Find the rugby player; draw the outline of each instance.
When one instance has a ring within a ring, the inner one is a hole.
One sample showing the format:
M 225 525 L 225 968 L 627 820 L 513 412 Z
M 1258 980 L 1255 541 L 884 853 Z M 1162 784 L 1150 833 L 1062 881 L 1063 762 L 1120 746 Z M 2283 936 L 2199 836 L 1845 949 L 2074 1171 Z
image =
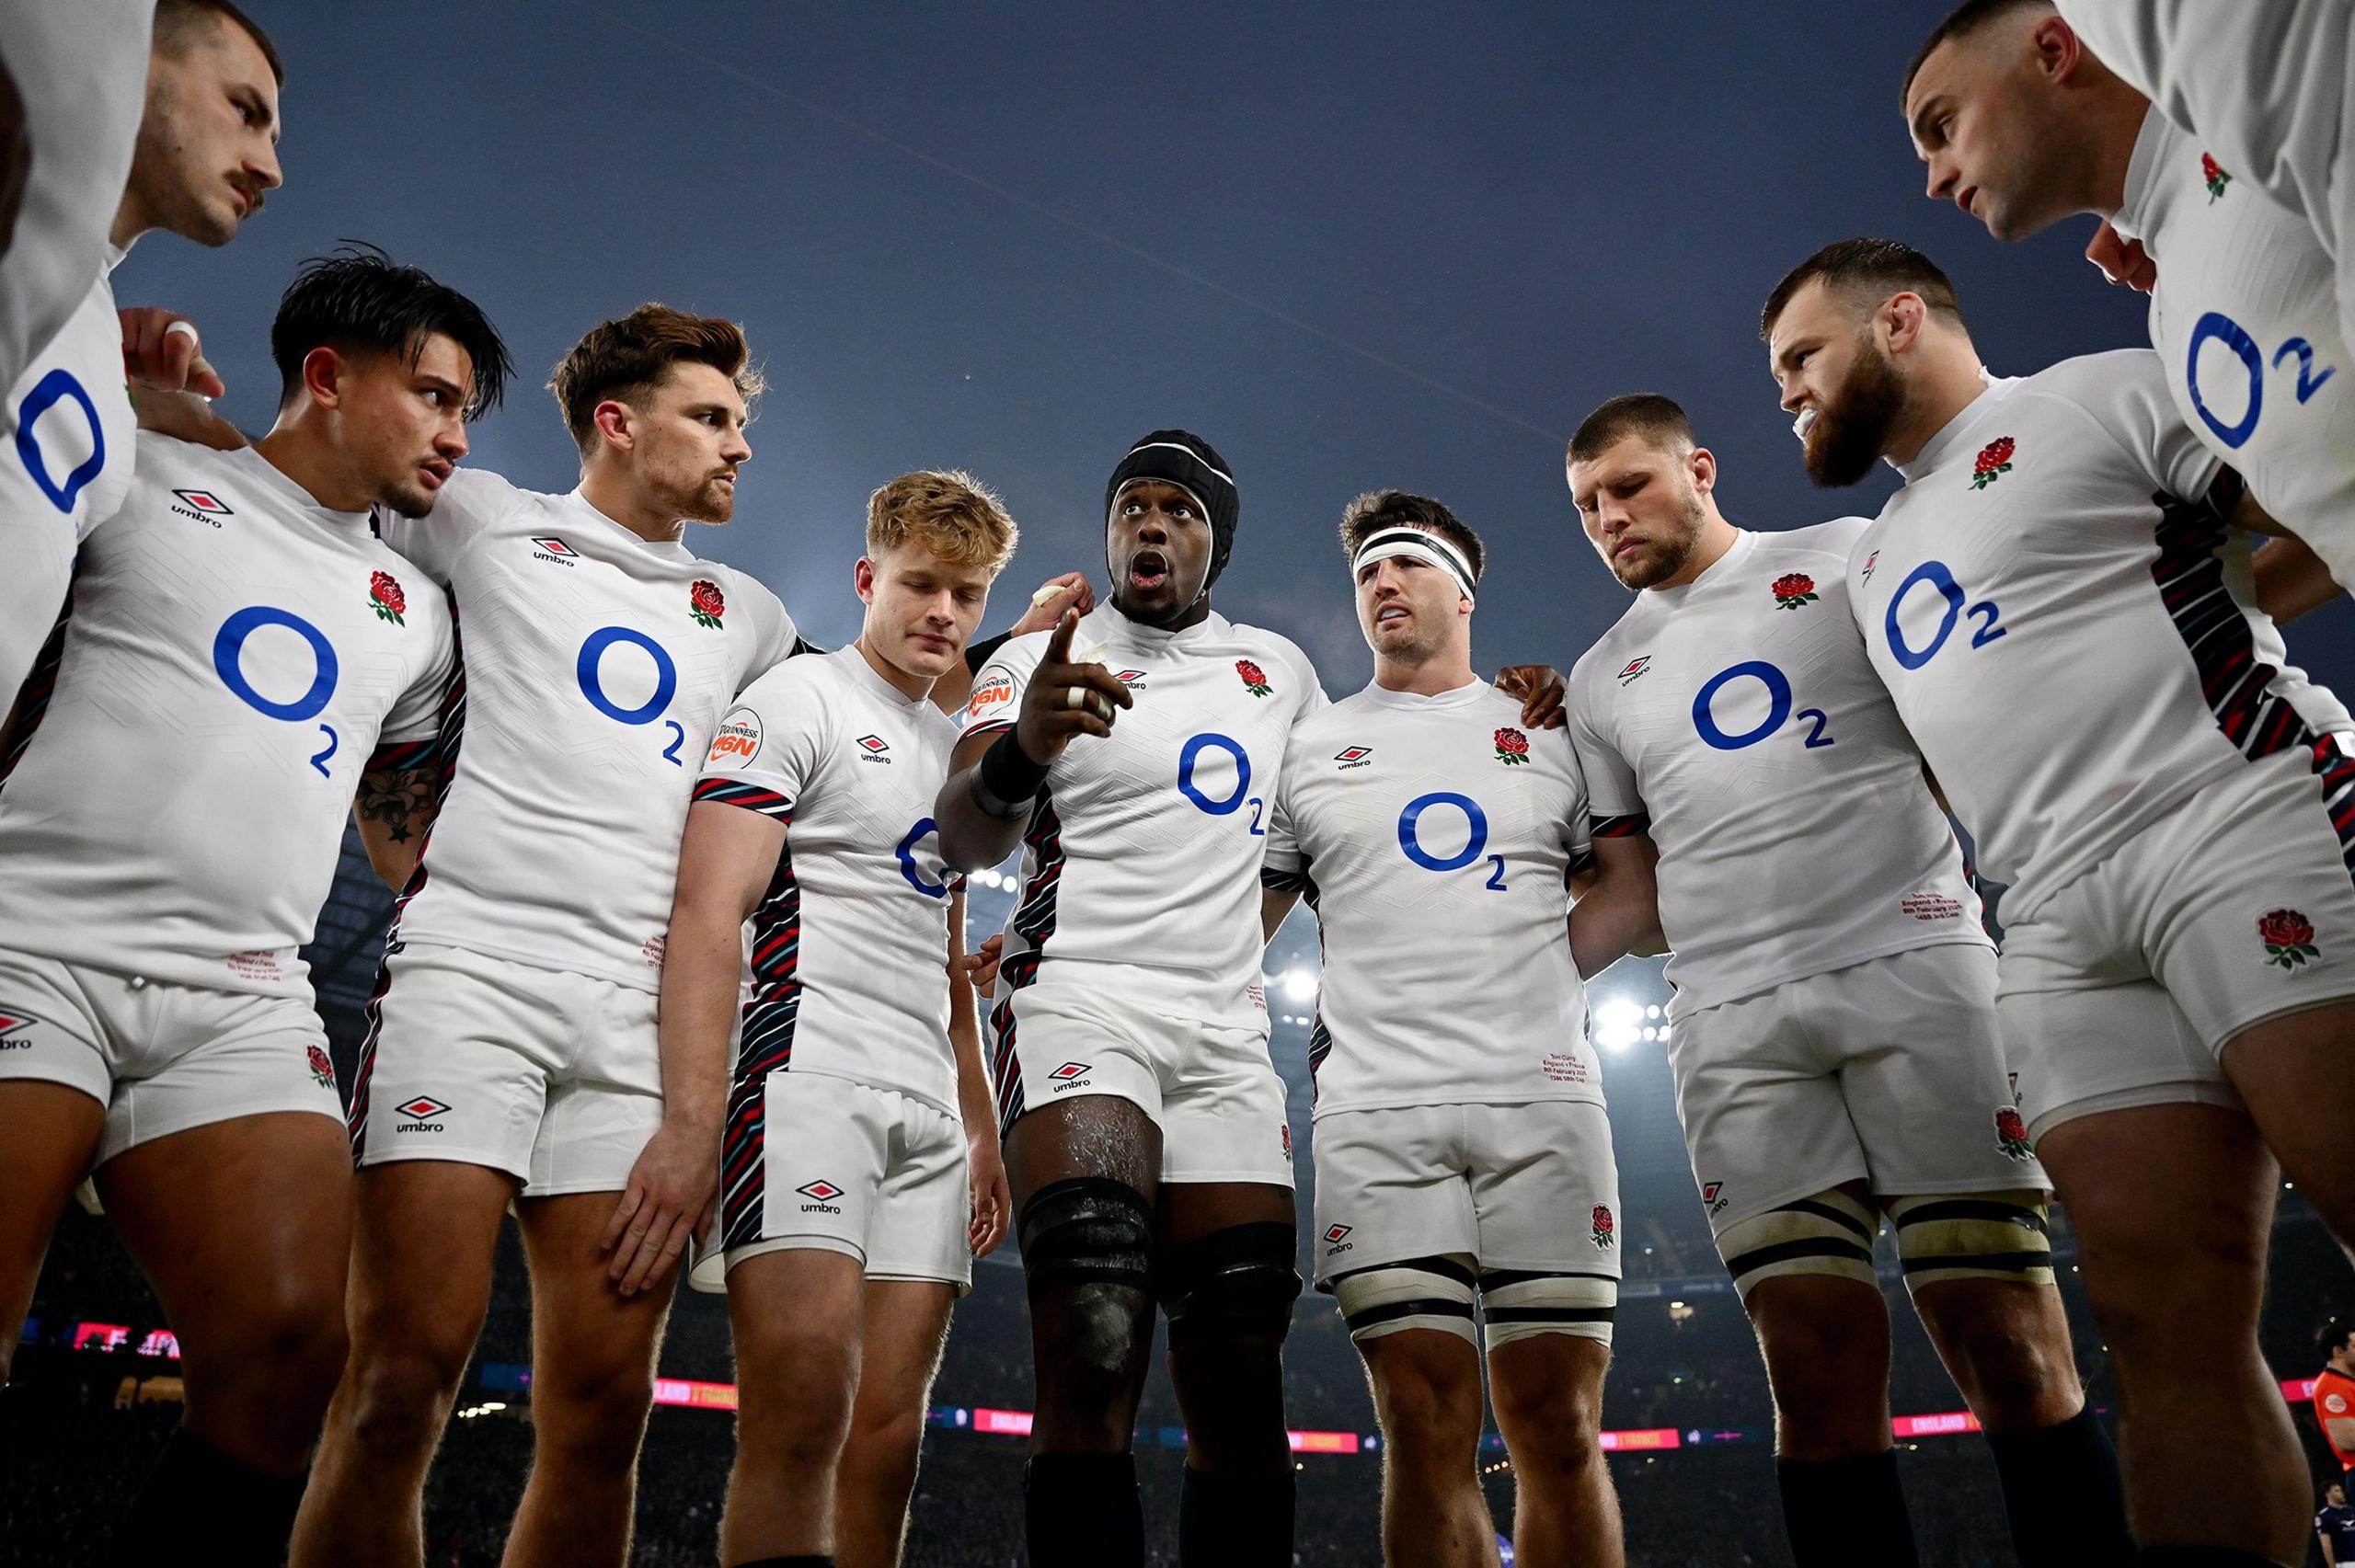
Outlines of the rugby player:
M 2061 0 L 2060 12 L 2102 61 L 2206 149 L 2233 177 L 2246 179 L 2307 223 L 2337 265 L 2340 340 L 2355 344 L 2355 188 L 2349 179 L 2350 141 L 2355 139 L 2355 80 L 2346 67 L 2355 45 L 2355 11 L 2340 0 Z
M 49 1233 L 72 1187 L 90 1170 L 115 1228 L 147 1276 L 179 1341 L 185 1417 L 120 1534 L 127 1561 L 179 1560 L 201 1520 L 207 1557 L 252 1564 L 281 1561 L 310 1448 L 345 1356 L 344 1293 L 353 1202 L 340 1100 L 299 949 L 330 888 L 353 795 L 404 788 L 431 770 L 454 648 L 442 598 L 371 532 L 369 509 L 421 517 L 434 505 L 438 474 L 466 452 L 465 421 L 500 395 L 508 366 L 497 335 L 475 305 L 420 272 L 373 258 L 340 258 L 309 266 L 284 294 L 270 339 L 285 390 L 275 427 L 252 448 L 225 452 L 148 434 L 121 519 L 86 544 L 53 682 L 0 798 L 0 1353 L 14 1345 Z M 390 848 L 363 812 L 372 853 Z
M 1777 1478 L 1798 1563 L 1916 1561 L 1890 1435 L 1890 1324 L 1872 1255 L 1886 1218 L 1916 1310 L 1988 1436 L 2023 1564 L 2126 1563 L 2132 1557 L 2114 1453 L 2076 1379 L 2047 1238 L 2047 1180 L 2030 1154 L 2007 1082 L 1995 1011 L 1995 960 L 1959 846 L 1849 616 L 1845 564 L 1863 518 L 1767 533 L 1734 527 L 1719 509 L 1717 463 L 1673 400 L 1642 393 L 1605 402 L 1571 438 L 1566 476 L 1589 541 L 1636 602 L 1572 671 L 1571 727 L 1593 804 L 1598 879 L 1570 924 L 1581 971 L 1593 976 L 1659 931 L 1671 947 L 1669 1055 L 1694 1170 L 1717 1244 L 1756 1331 L 1776 1403 Z
M 2188 1563 L 2293 1562 L 2303 1550 L 2307 1489 L 2297 1442 L 2255 1335 L 2265 1245 L 2280 1174 L 2289 1176 L 2341 1238 L 2355 1235 L 2355 1164 L 2338 1132 L 2349 1112 L 2343 1057 L 2355 1024 L 2355 901 L 2343 836 L 2355 823 L 2355 765 L 2346 709 L 2288 664 L 2273 625 L 2249 603 L 2246 537 L 2231 527 L 2239 486 L 2175 412 L 2156 356 L 2141 349 L 2069 360 L 2024 379 L 1988 378 L 1947 279 L 1927 258 L 1890 240 L 1848 240 L 1824 248 L 1776 285 L 1762 315 L 1771 364 L 1817 483 L 1853 485 L 1886 458 L 1906 481 L 1850 550 L 1848 602 L 1871 661 L 1993 879 L 2006 884 L 1997 1007 L 2026 1133 L 2072 1215 L 2086 1288 L 2119 1376 L 2130 1513 L 2146 1561 Z
M 13 383 L 0 417 L 0 555 L 10 566 L 0 578 L 0 713 L 15 702 L 64 601 L 77 544 L 121 505 L 132 475 L 134 419 L 124 388 L 124 326 L 119 322 L 109 274 L 140 235 L 162 227 L 212 247 L 227 244 L 281 179 L 275 150 L 282 64 L 266 35 L 225 0 L 162 0 L 155 6 L 152 59 L 128 181 L 106 194 L 100 181 L 122 171 L 98 136 L 87 149 L 95 166 L 59 200 L 107 201 L 113 218 L 103 257 L 91 253 L 75 285 L 77 302 Z M 45 242 L 35 240 L 0 269 L 0 282 L 40 259 Z M 104 20 L 111 4 L 94 13 L 75 9 L 68 26 L 77 40 Z M 75 101 L 86 111 L 100 110 L 106 91 L 91 84 Z M 194 382 L 200 391 L 219 391 L 208 369 Z M 163 355 L 142 363 L 142 374 L 157 374 Z
M 1441 1567 L 1496 1562 L 1495 1533 L 1476 1470 L 1483 1424 L 1482 1364 L 1515 1476 L 1514 1561 L 1534 1566 L 1622 1562 L 1618 1506 L 1601 1450 L 1600 1420 L 1625 1233 L 1609 1125 L 1565 921 L 1569 875 L 1589 863 L 1586 792 L 1567 735 L 1522 729 L 1521 703 L 1475 676 L 1470 653 L 1474 596 L 1485 565 L 1482 541 L 1440 501 L 1391 490 L 1360 496 L 1341 525 L 1361 631 L 1376 658 L 1372 684 L 1293 727 L 1261 870 L 1265 934 L 1305 895 L 1322 928 L 1323 981 L 1308 1053 L 1315 1084 L 1316 1285 L 1335 1296 L 1366 1366 L 1383 1433 L 1384 1560 Z
M 866 553 L 855 571 L 866 624 L 852 648 L 788 661 L 754 681 L 720 722 L 689 808 L 662 985 L 661 1046 L 714 1110 L 727 1104 L 720 1255 L 708 1258 L 729 1294 L 740 1390 L 737 1448 L 722 1528 L 722 1560 L 887 1568 L 899 1561 L 930 1388 L 956 1298 L 970 1288 L 972 1259 L 1002 1240 L 1011 1209 L 971 987 L 949 978 L 964 915 L 961 879 L 943 873 L 931 809 L 958 728 L 929 699 L 934 681 L 959 662 L 1017 533 L 997 499 L 965 475 L 915 472 L 890 482 L 870 498 Z M 752 919 L 754 994 L 744 1006 L 732 1092 L 727 1060 L 737 1024 L 741 926 Z
M 2095 212 L 2156 259 L 2149 326 L 2181 420 L 2240 474 L 2263 511 L 2313 545 L 2341 584 L 2355 580 L 2355 377 L 2337 373 L 2355 367 L 2340 332 L 2331 256 L 2303 220 L 2267 200 L 2096 58 L 2048 0 L 1971 0 L 1936 29 L 1906 78 L 1904 109 L 1933 200 L 1956 201 L 2002 240 L 2018 240 L 2078 212 Z
M 1136 442 L 1106 485 L 1109 602 L 1004 647 L 973 681 L 961 738 L 936 807 L 943 860 L 959 872 L 994 865 L 1020 844 L 1024 862 L 991 1010 L 994 1078 L 1030 1302 L 1038 1403 L 1024 1489 L 1028 1551 L 1037 1568 L 1124 1568 L 1143 1562 L 1142 1523 L 1131 1445 L 1158 1302 L 1170 1319 L 1169 1367 L 1189 1432 L 1178 1536 L 1185 1563 L 1238 1568 L 1291 1563 L 1293 1475 L 1282 1415 L 1281 1347 L 1299 1286 L 1284 1091 L 1267 1055 L 1267 1013 L 1258 988 L 1258 881 L 1268 815 L 1292 724 L 1325 702 L 1309 662 L 1288 639 L 1217 615 L 1209 597 L 1234 543 L 1240 498 L 1225 461 L 1198 435 L 1161 429 Z M 1558 717 L 1559 675 L 1518 669 L 1532 713 Z

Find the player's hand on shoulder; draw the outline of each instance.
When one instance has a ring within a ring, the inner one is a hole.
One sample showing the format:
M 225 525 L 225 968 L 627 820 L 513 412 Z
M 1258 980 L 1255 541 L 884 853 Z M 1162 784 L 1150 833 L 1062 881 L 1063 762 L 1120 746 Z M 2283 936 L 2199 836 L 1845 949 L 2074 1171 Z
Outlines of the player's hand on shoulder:
M 1035 590 L 1024 613 L 1014 624 L 1006 635 L 1014 637 L 1051 630 L 1068 611 L 1084 616 L 1093 611 L 1097 600 L 1084 572 L 1073 571 L 1051 578 Z
M 2124 284 L 2141 292 L 2148 293 L 2154 291 L 2156 279 L 2156 266 L 2139 240 L 2125 239 L 2107 220 L 2100 223 L 2085 252 L 2085 258 L 2098 268 L 2111 285 Z
M 157 307 L 129 307 L 119 310 L 126 372 L 131 380 L 159 391 L 191 393 L 210 400 L 225 395 L 225 384 L 202 355 L 201 338 L 194 324 L 183 315 Z
M 713 1216 L 713 1199 L 717 1187 L 719 1152 L 718 1130 L 665 1119 L 638 1157 L 602 1242 L 602 1250 L 612 1253 L 608 1276 L 624 1297 L 665 1285 L 690 1239 L 707 1233 Z
M 1037 764 L 1051 764 L 1076 736 L 1109 737 L 1117 710 L 1134 705 L 1128 689 L 1101 663 L 1074 663 L 1071 648 L 1079 617 L 1075 611 L 1066 610 L 1051 634 L 1040 663 L 1025 691 L 1017 725 L 1017 738 L 1023 751 Z
M 1562 672 L 1554 667 L 1539 665 L 1514 665 L 1500 670 L 1495 682 L 1498 688 L 1522 700 L 1522 723 L 1533 728 L 1560 728 L 1565 725 L 1567 681 Z

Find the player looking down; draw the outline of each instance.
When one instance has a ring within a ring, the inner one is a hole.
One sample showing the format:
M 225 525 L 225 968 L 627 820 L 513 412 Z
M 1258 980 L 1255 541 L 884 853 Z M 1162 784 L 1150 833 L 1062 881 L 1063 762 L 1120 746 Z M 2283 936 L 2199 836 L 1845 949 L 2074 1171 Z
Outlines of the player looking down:
M 1767 533 L 1734 527 L 1719 510 L 1717 464 L 1673 400 L 1639 393 L 1605 402 L 1580 426 L 1565 462 L 1568 485 L 1591 544 L 1636 601 L 1573 670 L 1571 725 L 1593 804 L 1597 880 L 1570 924 L 1580 969 L 1591 977 L 1661 933 L 1671 948 L 1669 1059 L 1693 1168 L 1717 1245 L 1756 1332 L 1775 1401 L 1777 1479 L 1798 1563 L 1916 1561 L 1890 1433 L 1890 1325 L 1874 1265 L 1875 1237 L 1886 1218 L 1916 1311 L 1987 1436 L 2023 1564 L 2120 1564 L 2131 1559 L 2114 1453 L 2078 1387 L 2047 1235 L 2047 1183 L 2019 1127 L 1997 1026 L 1994 957 L 1958 844 L 1847 612 L 1846 562 L 1864 519 Z

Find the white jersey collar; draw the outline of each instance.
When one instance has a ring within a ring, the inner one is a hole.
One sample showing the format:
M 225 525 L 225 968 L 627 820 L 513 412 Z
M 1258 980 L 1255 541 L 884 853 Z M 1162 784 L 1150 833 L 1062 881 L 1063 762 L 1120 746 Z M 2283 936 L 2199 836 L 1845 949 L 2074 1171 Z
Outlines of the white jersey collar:
M 1910 485 L 1933 472 L 1943 463 L 1976 419 L 2019 383 L 2020 378 L 2000 378 L 1989 376 L 1982 391 L 1951 418 L 1921 450 L 1912 461 L 1901 464 L 1890 459 L 1890 464 Z
M 866 655 L 855 643 L 821 657 L 840 660 L 851 673 L 851 677 L 877 700 L 898 709 L 912 711 L 930 704 L 930 696 L 911 697 L 901 691 L 872 667 Z
M 1656 604 L 1672 610 L 1688 599 L 1728 578 L 1754 548 L 1758 535 L 1754 531 L 1736 528 L 1736 540 L 1718 559 L 1712 563 L 1690 582 L 1673 587 L 1644 589 L 1637 601 Z
M 1231 635 L 1232 625 L 1214 611 L 1209 612 L 1202 621 L 1176 631 L 1149 626 L 1129 617 L 1108 600 L 1088 618 L 1104 617 L 1098 627 L 1081 626 L 1078 643 L 1091 629 L 1103 643 L 1123 643 L 1147 652 L 1178 652 L 1200 644 L 1223 641 Z
M 335 529 L 360 533 L 370 532 L 373 511 L 366 509 L 355 512 L 336 509 L 324 505 L 314 495 L 270 462 L 255 447 L 248 445 L 221 454 L 243 479 L 267 491 L 275 503 L 297 515 L 310 519 Z
M 610 530 L 622 540 L 663 558 L 678 561 L 693 561 L 698 558 L 679 541 L 650 541 L 610 517 L 587 498 L 582 488 L 577 486 L 562 498 L 600 527 Z
M 2163 167 L 2180 134 L 2154 107 L 2147 112 L 2131 156 L 2120 207 L 2109 221 L 2123 238 L 2137 240 L 2149 237 L 2165 223 L 2170 203 Z
M 1368 683 L 1361 694 L 1374 705 L 1404 711 L 1428 711 L 1452 709 L 1467 705 L 1479 700 L 1490 688 L 1476 674 L 1468 683 L 1438 693 L 1427 694 L 1399 691 L 1380 686 L 1378 680 Z

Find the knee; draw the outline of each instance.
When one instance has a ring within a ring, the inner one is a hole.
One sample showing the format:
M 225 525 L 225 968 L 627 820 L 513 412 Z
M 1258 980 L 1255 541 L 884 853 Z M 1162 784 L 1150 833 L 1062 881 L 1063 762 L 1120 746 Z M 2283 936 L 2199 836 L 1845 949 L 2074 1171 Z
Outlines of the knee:
M 2086 1249 L 2084 1270 L 2088 1299 L 2106 1339 L 2125 1357 L 2164 1352 L 2171 1347 L 2205 1351 L 2223 1345 L 2254 1344 L 2265 1258 L 2261 1250 L 2244 1240 L 2220 1241 L 2175 1253 Z
M 924 1430 L 924 1413 L 919 1408 L 882 1413 L 853 1426 L 853 1440 L 867 1468 L 902 1485 L 911 1482 L 916 1471 Z
M 1373 1380 L 1385 1439 L 1395 1450 L 1418 1451 L 1460 1445 L 1467 1432 L 1476 1443 L 1481 1410 L 1476 1359 L 1469 1379 L 1459 1363 L 1465 1358 L 1444 1354 L 1444 1349 L 1423 1351 L 1389 1335 L 1390 1344 L 1374 1345 L 1370 1359 L 1375 1366 Z
M 547 1379 L 535 1373 L 532 1400 L 535 1443 L 543 1453 L 557 1452 L 574 1465 L 622 1473 L 634 1467 L 652 1400 L 652 1376 L 649 1367 L 594 1368 Z
M 2024 1325 L 2002 1322 L 1967 1326 L 1956 1337 L 1956 1353 L 1982 1403 L 1987 1407 L 1982 1415 L 2039 1405 L 2060 1385 L 2075 1388 L 2075 1369 L 2063 1350 Z
M 184 1372 L 194 1389 L 251 1388 L 265 1402 L 293 1413 L 306 1413 L 313 1422 L 323 1412 L 345 1369 L 350 1343 L 344 1318 L 341 1285 L 306 1287 L 299 1280 L 286 1280 L 236 1315 L 225 1330 L 210 1326 L 201 1338 L 183 1346 Z
M 1537 1387 L 1517 1387 L 1499 1382 L 1492 1391 L 1498 1421 L 1518 1470 L 1542 1465 L 1549 1474 L 1558 1477 L 1581 1472 L 1600 1463 L 1600 1401 L 1594 1392 L 1566 1380 Z
M 346 1371 L 338 1420 L 362 1448 L 385 1455 L 421 1453 L 431 1449 L 438 1436 L 464 1375 L 469 1350 L 429 1343 L 373 1341 L 364 1335 Z

